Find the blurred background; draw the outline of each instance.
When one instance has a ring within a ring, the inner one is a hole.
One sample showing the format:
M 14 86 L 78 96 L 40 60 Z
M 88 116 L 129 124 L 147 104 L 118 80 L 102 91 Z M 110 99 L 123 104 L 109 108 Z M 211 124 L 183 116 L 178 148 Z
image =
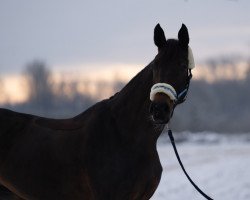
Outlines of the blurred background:
M 153 39 L 153 29 L 158 22 L 164 29 L 167 38 L 176 38 L 182 23 L 186 24 L 189 30 L 190 38 L 190 45 L 193 50 L 196 62 L 196 66 L 187 103 L 177 108 L 174 118 L 174 123 L 177 131 L 187 130 L 195 131 L 209 130 L 219 132 L 248 132 L 250 128 L 250 102 L 250 91 L 248 87 L 250 82 L 250 16 L 249 12 L 250 2 L 242 0 L 236 1 L 223 0 L 219 1 L 200 1 L 196 0 L 176 1 L 130 1 L 118 2 L 114 0 L 103 1 L 50 1 L 46 0 L 39 2 L 29 0 L 17 1 L 0 1 L 0 102 L 1 106 L 15 110 L 44 116 L 60 118 L 70 117 L 80 113 L 96 102 L 113 94 L 121 89 L 133 76 L 147 65 L 153 59 L 157 52 Z
M 241 167 L 249 165 L 249 156 L 250 108 L 250 1 L 244 0 L 221 0 L 217 1 L 195 0 L 167 0 L 151 1 L 133 0 L 119 1 L 113 0 L 99 1 L 75 0 L 69 1 L 63 0 L 43 1 L 21 0 L 0 1 L 0 107 L 47 117 L 64 118 L 75 116 L 103 98 L 107 98 L 122 88 L 129 80 L 154 59 L 157 51 L 153 41 L 153 30 L 156 24 L 160 23 L 164 30 L 167 38 L 176 38 L 182 22 L 189 28 L 190 44 L 195 57 L 196 67 L 193 71 L 193 76 L 187 101 L 176 109 L 172 124 L 173 129 L 179 133 L 179 141 L 189 141 L 186 145 L 196 146 L 201 144 L 218 145 L 225 144 L 228 149 L 219 149 L 225 155 L 230 155 L 236 166 L 239 156 L 244 156 L 240 162 L 246 164 Z M 216 190 L 219 199 L 224 199 L 225 194 L 230 194 L 227 199 L 250 199 L 250 182 L 246 179 L 238 185 L 243 196 L 237 196 L 238 192 L 231 189 L 236 188 L 233 184 L 226 184 L 226 190 Z M 161 186 L 160 193 L 156 193 L 155 199 L 165 198 L 165 194 L 173 194 L 171 199 L 180 199 L 176 193 L 183 185 L 173 185 L 172 190 L 166 190 Z M 193 149 L 186 148 L 187 162 L 202 165 L 203 160 L 193 160 Z M 227 166 L 221 165 L 218 169 L 226 168 L 230 164 L 223 159 L 213 157 L 213 168 L 218 160 Z M 164 163 L 167 158 L 166 152 L 172 151 L 160 147 L 160 155 Z M 189 198 L 183 197 L 185 199 L 201 199 L 192 189 Z M 205 161 L 211 158 L 205 152 L 212 152 L 210 146 L 204 149 Z M 224 172 L 214 170 L 213 175 L 215 179 Z M 240 145 L 232 146 L 232 141 L 237 141 Z M 203 175 L 210 171 L 209 167 L 204 169 Z M 217 185 L 215 180 L 215 185 L 208 186 L 208 191 Z M 230 182 L 225 178 L 228 174 L 223 174 L 225 182 Z M 167 170 L 175 168 L 168 166 L 166 161 Z M 204 178 L 204 188 L 208 181 Z M 243 176 L 250 177 L 250 173 Z M 199 152 L 203 150 L 197 147 Z

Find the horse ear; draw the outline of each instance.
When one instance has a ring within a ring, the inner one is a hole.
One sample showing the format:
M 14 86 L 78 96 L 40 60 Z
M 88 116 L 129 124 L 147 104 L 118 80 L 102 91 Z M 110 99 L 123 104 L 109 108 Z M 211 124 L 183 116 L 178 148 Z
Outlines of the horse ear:
M 159 23 L 155 26 L 154 33 L 154 41 L 155 45 L 159 48 L 161 48 L 166 44 L 166 40 L 164 32 Z
M 189 36 L 187 27 L 183 24 L 182 25 L 182 26 L 178 33 L 178 38 L 181 45 L 181 46 L 186 47 L 188 47 L 189 41 Z

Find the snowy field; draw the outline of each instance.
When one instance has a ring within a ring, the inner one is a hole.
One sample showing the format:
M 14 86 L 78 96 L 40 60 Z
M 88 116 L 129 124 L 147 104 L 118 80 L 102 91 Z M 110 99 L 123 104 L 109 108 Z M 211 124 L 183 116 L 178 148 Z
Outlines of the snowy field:
M 212 133 L 203 133 L 197 134 L 183 133 L 178 136 L 174 134 L 176 140 L 181 141 L 176 145 L 186 170 L 195 183 L 207 194 L 212 198 L 216 200 L 250 200 L 250 134 L 224 135 L 219 135 Z M 200 200 L 204 199 L 191 185 L 182 171 L 175 156 L 174 152 L 170 143 L 168 143 L 168 136 L 164 135 L 160 140 L 158 144 L 158 150 L 163 168 L 163 172 L 160 184 L 157 190 L 151 200 Z

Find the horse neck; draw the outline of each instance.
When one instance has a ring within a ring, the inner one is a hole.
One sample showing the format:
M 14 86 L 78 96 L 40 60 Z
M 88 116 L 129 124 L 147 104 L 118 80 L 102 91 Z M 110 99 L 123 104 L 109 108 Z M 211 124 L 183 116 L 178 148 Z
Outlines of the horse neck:
M 131 137 L 139 139 L 142 138 L 156 141 L 158 137 L 162 131 L 162 129 L 156 129 L 151 119 L 149 112 L 150 101 L 149 97 L 151 88 L 153 84 L 153 75 L 152 64 L 150 64 L 146 67 L 133 78 L 120 92 L 111 99 L 112 103 L 111 109 L 117 124 L 121 132 L 123 132 L 127 137 Z

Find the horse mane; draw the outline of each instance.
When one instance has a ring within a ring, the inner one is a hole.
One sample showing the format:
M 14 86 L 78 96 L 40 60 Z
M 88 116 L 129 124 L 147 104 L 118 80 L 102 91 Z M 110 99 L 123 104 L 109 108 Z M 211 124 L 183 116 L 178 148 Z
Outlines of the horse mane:
M 131 90 L 136 92 L 133 94 L 137 95 L 136 94 L 137 89 L 138 91 L 143 88 L 145 88 L 147 89 L 143 92 L 148 95 L 150 88 L 152 84 L 152 78 L 153 77 L 152 70 L 152 62 L 149 64 L 134 76 L 122 89 L 113 96 L 110 98 L 113 100 L 119 100 L 125 98 L 126 100 L 129 98 L 131 98 Z M 145 82 L 146 79 L 149 82 Z M 145 78 L 147 77 L 151 77 L 151 78 Z

